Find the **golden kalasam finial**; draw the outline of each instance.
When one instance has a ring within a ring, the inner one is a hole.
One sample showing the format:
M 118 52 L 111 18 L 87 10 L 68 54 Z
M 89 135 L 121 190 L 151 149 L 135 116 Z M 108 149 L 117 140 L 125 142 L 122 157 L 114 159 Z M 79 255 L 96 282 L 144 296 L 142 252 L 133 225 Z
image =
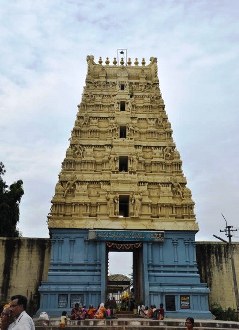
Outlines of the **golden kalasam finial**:
M 131 58 L 128 58 L 128 60 L 127 64 L 130 66 L 132 63 Z

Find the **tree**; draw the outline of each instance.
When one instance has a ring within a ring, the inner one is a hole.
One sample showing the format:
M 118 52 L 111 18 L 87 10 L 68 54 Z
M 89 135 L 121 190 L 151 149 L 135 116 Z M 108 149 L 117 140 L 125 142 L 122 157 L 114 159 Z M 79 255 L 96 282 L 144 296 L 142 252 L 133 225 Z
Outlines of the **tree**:
M 23 181 L 19 180 L 10 185 L 9 187 L 3 179 L 3 177 L 6 171 L 4 164 L 0 161 L 0 237 L 19 237 L 19 232 L 16 226 L 19 220 L 19 216 L 20 214 L 19 209 L 19 205 L 22 197 L 24 193 L 23 186 Z

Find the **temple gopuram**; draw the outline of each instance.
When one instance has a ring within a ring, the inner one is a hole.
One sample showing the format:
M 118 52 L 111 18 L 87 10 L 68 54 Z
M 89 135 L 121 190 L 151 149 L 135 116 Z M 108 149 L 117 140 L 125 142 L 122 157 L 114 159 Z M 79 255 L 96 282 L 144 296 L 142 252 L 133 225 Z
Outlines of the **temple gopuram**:
M 130 58 L 113 59 L 112 64 L 107 57 L 104 63 L 101 57 L 97 64 L 92 56 L 87 56 L 88 69 L 82 97 L 66 153 L 55 189 L 48 221 L 52 247 L 50 264 L 47 281 L 43 282 L 39 289 L 41 297 L 40 311 L 44 311 L 52 315 L 60 315 L 63 310 L 70 311 L 76 302 L 82 305 L 97 305 L 107 300 L 108 288 L 108 264 L 110 252 L 133 252 L 133 283 L 135 304 L 149 305 L 164 303 L 166 317 L 181 318 L 191 316 L 203 319 L 212 318 L 208 308 L 208 289 L 206 283 L 200 283 L 195 253 L 195 235 L 199 229 L 194 212 L 194 203 L 182 169 L 182 161 L 172 136 L 172 129 L 165 110 L 165 106 L 159 86 L 157 58 L 151 57 L 148 65 L 143 58 L 140 64 L 137 58 L 133 63 Z

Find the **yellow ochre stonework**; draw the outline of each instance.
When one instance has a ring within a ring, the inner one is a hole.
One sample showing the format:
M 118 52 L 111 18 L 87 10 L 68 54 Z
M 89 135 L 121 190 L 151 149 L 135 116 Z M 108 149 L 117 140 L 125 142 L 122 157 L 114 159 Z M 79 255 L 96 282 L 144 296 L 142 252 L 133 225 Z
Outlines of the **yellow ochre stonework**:
M 150 63 L 146 66 L 144 58 L 140 66 L 137 58 L 133 66 L 130 57 L 125 64 L 123 59 L 118 63 L 115 58 L 111 66 L 108 57 L 103 66 L 101 57 L 98 64 L 94 62 L 94 56 L 87 56 L 88 69 L 85 86 L 74 127 L 72 131 L 70 141 L 55 190 L 55 194 L 52 200 L 52 206 L 48 219 L 49 228 L 123 229 L 166 230 L 189 230 L 198 231 L 198 225 L 195 218 L 193 201 L 182 168 L 182 162 L 172 137 L 172 129 L 166 113 L 159 85 L 157 61 L 155 57 L 150 57 Z

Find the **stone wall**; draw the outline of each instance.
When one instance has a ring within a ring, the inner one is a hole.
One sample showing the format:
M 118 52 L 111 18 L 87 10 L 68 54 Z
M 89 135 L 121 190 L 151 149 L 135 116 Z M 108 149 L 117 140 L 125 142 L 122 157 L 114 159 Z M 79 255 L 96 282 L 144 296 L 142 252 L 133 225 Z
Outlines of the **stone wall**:
M 26 295 L 31 303 L 30 304 L 29 312 L 37 310 L 39 298 L 38 288 L 41 281 L 46 279 L 49 265 L 50 247 L 50 239 L 34 238 L 0 238 L 0 302 L 6 302 L 13 294 L 21 294 Z
M 46 281 L 50 258 L 50 240 L 39 238 L 0 238 L 0 301 L 5 302 L 14 294 L 25 294 L 31 302 L 32 311 L 36 310 L 39 301 L 38 288 L 42 280 Z M 209 298 L 210 305 L 218 303 L 224 308 L 230 307 L 236 309 L 236 297 L 235 299 L 236 286 L 239 282 L 239 243 L 232 243 L 232 253 L 230 253 L 229 246 L 223 243 L 211 242 L 197 242 L 196 247 L 197 259 L 201 281 L 207 283 L 211 291 Z M 233 280 L 232 262 L 231 255 L 233 256 L 235 272 L 236 275 Z
M 231 246 L 224 243 L 210 242 L 197 242 L 196 246 L 197 260 L 200 276 L 202 281 L 207 283 L 211 291 L 209 298 L 209 302 L 210 306 L 217 304 L 221 305 L 225 309 L 229 307 L 236 309 L 239 302 L 238 298 L 239 272 L 239 243 L 232 243 Z M 233 266 L 234 268 L 234 275 L 233 272 Z

